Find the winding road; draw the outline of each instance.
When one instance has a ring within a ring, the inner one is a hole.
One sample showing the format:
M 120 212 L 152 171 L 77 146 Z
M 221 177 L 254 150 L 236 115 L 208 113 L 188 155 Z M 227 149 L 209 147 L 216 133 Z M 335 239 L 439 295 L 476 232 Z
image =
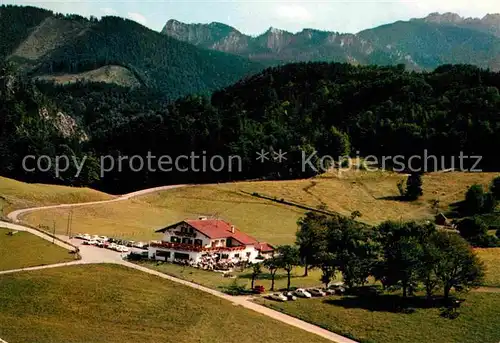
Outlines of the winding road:
M 74 204 L 67 204 L 55 205 L 24 209 L 14 211 L 8 214 L 8 218 L 14 223 L 0 221 L 0 227 L 4 227 L 12 230 L 25 231 L 54 243 L 66 249 L 74 251 L 78 247 L 81 259 L 76 261 L 36 267 L 4 271 L 0 271 L 0 275 L 33 270 L 37 270 L 67 266 L 84 264 L 107 263 L 119 264 L 134 269 L 196 289 L 231 302 L 232 303 L 265 315 L 274 319 L 320 336 L 330 341 L 340 343 L 357 343 L 357 342 L 329 331 L 317 326 L 258 304 L 252 301 L 250 297 L 231 296 L 223 293 L 194 283 L 173 277 L 123 260 L 120 255 L 112 251 L 91 246 L 79 245 L 79 241 L 69 239 L 69 237 L 63 237 L 56 240 L 50 235 L 35 229 L 22 225 L 21 220 L 22 215 L 32 212 L 41 210 L 59 208 L 77 207 L 103 204 L 127 200 L 136 197 L 159 191 L 164 191 L 186 186 L 188 185 L 175 185 L 147 189 L 127 194 L 108 200 Z M 0 338 L 0 343 L 8 343 L 4 341 Z

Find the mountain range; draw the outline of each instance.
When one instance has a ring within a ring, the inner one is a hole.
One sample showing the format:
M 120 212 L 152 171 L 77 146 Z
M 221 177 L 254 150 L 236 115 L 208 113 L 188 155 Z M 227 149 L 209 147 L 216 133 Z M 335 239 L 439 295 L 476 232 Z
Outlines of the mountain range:
M 75 82 L 80 79 L 91 81 L 103 81 L 126 86 L 134 86 L 141 85 L 161 91 L 172 98 L 195 93 L 209 92 L 230 85 L 245 76 L 259 71 L 264 67 L 245 58 L 221 52 L 197 48 L 191 44 L 168 37 L 130 20 L 112 16 L 97 18 L 86 18 L 76 15 L 61 15 L 41 8 L 13 6 L 0 6 L 0 60 L 8 60 L 33 77 L 63 83 Z
M 0 6 L 0 60 L 7 60 L 14 63 L 29 76 L 38 80 L 51 81 L 62 84 L 74 83 L 80 80 L 111 83 L 130 88 L 145 87 L 160 91 L 168 98 L 173 99 L 195 93 L 209 93 L 228 86 L 267 67 L 294 62 L 310 62 L 323 61 L 346 62 L 356 65 L 393 65 L 404 64 L 410 70 L 432 70 L 443 64 L 470 64 L 494 70 L 500 70 L 500 14 L 489 14 L 482 18 L 463 18 L 453 13 L 433 13 L 424 18 L 397 22 L 362 31 L 356 34 L 331 32 L 308 28 L 296 33 L 272 28 L 257 36 L 246 35 L 232 27 L 221 23 L 199 24 L 187 24 L 170 19 L 161 32 L 151 30 L 133 21 L 113 16 L 84 18 L 78 15 L 62 15 L 38 7 Z
M 293 33 L 272 27 L 262 34 L 255 37 L 243 34 L 235 28 L 218 22 L 207 24 L 186 24 L 173 19 L 168 21 L 161 32 L 166 35 L 195 45 L 202 48 L 235 54 L 266 65 L 275 65 L 284 63 L 304 61 L 331 61 L 365 65 L 370 64 L 388 65 L 403 64 L 414 70 L 424 70 L 433 69 L 442 64 L 471 64 L 496 70 L 500 69 L 500 14 L 489 14 L 482 18 L 465 18 L 453 13 L 432 13 L 424 18 L 401 21 L 365 30 L 355 34 L 323 31 L 309 28 Z

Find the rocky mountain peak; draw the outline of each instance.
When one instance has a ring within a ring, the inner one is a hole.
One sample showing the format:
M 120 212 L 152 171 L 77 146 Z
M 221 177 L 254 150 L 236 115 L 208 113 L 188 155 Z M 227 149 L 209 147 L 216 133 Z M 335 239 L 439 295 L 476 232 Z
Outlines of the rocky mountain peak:
M 422 19 L 426 22 L 428 22 L 441 24 L 446 23 L 451 24 L 455 24 L 463 22 L 465 19 L 456 13 L 448 12 L 441 14 L 437 12 L 435 12 L 430 14 L 426 17 Z
M 500 26 L 500 13 L 497 13 L 493 14 L 488 14 L 484 16 L 481 20 L 484 24 L 494 26 Z

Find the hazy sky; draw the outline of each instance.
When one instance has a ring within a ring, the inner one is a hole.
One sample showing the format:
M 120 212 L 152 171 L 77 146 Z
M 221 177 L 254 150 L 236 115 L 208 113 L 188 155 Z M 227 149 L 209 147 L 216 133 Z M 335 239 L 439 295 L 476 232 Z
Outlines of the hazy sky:
M 405 0 L 382 1 L 378 0 L 358 1 L 337 1 L 333 0 L 313 1 L 280 1 L 262 0 L 248 1 L 228 0 L 224 1 L 190 0 L 178 1 L 160 0 L 133 1 L 127 0 L 120 1 L 70 0 L 62 1 L 0 0 L 0 3 L 31 5 L 50 9 L 57 12 L 79 14 L 85 16 L 93 15 L 98 17 L 109 14 L 127 17 L 159 31 L 169 18 L 191 23 L 208 23 L 214 21 L 222 22 L 237 28 L 244 33 L 255 35 L 263 32 L 272 26 L 294 32 L 299 31 L 303 28 L 313 28 L 331 31 L 348 32 L 352 33 L 381 24 L 418 17 L 422 17 L 432 12 L 455 12 L 467 17 L 483 17 L 486 13 L 500 13 L 500 0 L 421 0 L 417 1 Z

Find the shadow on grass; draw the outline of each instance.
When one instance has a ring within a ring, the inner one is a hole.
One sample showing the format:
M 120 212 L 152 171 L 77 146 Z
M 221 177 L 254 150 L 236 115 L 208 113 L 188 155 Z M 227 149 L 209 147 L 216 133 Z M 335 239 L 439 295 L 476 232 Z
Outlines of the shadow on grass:
M 403 196 L 399 195 L 397 196 L 386 196 L 375 198 L 377 200 L 397 201 L 398 202 L 410 202 L 410 200 Z
M 265 273 L 261 274 L 259 274 L 258 278 L 255 280 L 271 280 L 272 278 L 273 277 L 269 274 Z M 252 273 L 244 273 L 246 274 L 242 274 L 238 275 L 238 278 L 245 279 L 252 279 Z M 287 279 L 287 276 L 282 274 L 276 274 L 275 277 L 276 282 L 278 280 Z M 296 278 L 300 276 L 296 276 L 292 275 L 292 281 L 295 277 Z
M 417 309 L 445 308 L 449 309 L 450 301 L 446 302 L 442 297 L 435 297 L 432 299 L 428 299 L 424 296 L 414 296 L 404 299 L 401 295 L 395 294 L 378 294 L 374 292 L 363 290 L 361 293 L 348 295 L 338 299 L 328 299 L 324 301 L 324 303 L 342 307 L 348 309 L 356 308 L 376 312 L 407 313 L 413 313 Z M 455 303 L 455 300 L 451 300 L 451 303 Z

